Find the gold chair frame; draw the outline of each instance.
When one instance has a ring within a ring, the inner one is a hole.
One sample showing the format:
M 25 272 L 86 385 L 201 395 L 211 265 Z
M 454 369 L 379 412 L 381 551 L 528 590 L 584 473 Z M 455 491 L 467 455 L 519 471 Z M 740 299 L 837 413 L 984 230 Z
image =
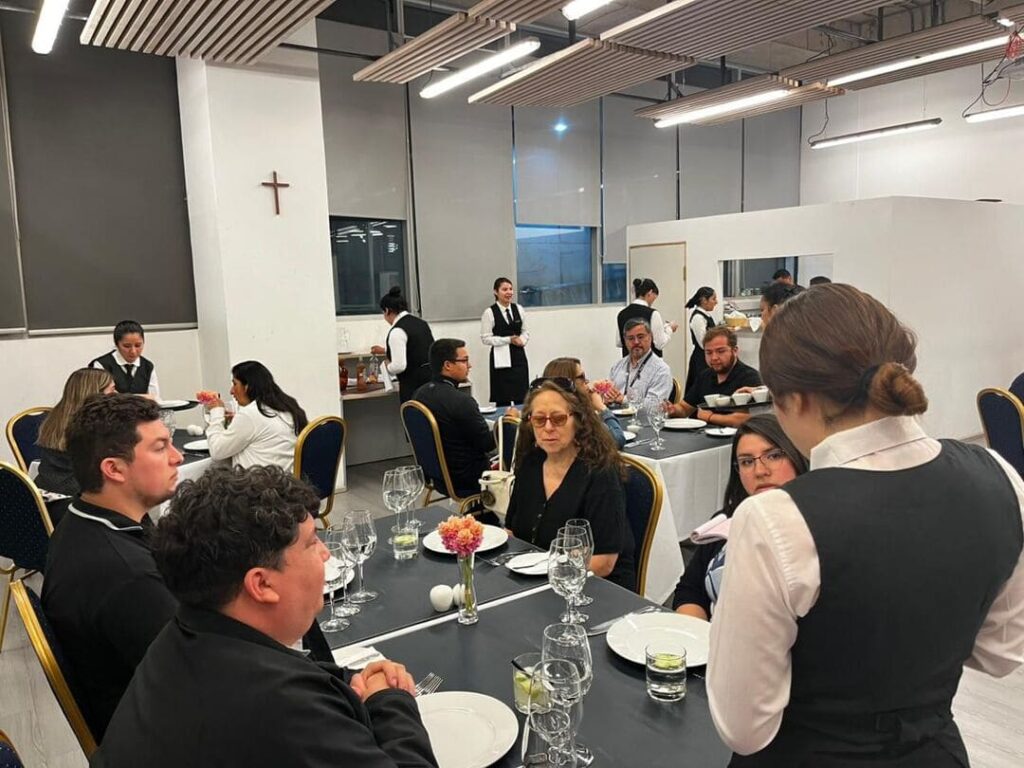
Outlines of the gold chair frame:
M 41 518 L 48 537 L 53 534 L 53 525 L 39 490 L 25 472 L 15 466 L 5 462 L 0 462 L 0 472 L 9 471 L 18 476 L 31 492 L 35 500 L 37 509 Z M 2 612 L 0 612 L 0 652 L 2 652 L 4 638 L 10 609 L 11 593 L 11 586 L 14 581 L 16 572 L 21 568 L 16 565 L 5 567 L 0 566 L 0 575 L 6 576 L 8 582 L 4 597 Z M 26 571 L 23 576 L 31 575 L 32 571 Z
M 50 645 L 36 615 L 22 581 L 18 580 L 10 584 L 15 602 L 29 638 L 53 692 L 81 746 L 86 758 L 90 757 L 97 747 L 95 740 L 57 662 Z
M 410 400 L 400 406 L 403 414 L 402 423 L 415 457 L 415 447 L 407 428 L 405 424 L 404 413 L 407 408 L 413 408 L 425 415 L 431 428 L 445 486 L 444 490 L 434 488 L 433 481 L 428 481 L 421 504 L 425 506 L 449 498 L 459 504 L 459 514 L 464 515 L 469 507 L 480 500 L 481 494 L 477 493 L 466 497 L 460 497 L 455 493 L 454 488 L 440 436 L 440 430 L 435 418 L 427 406 L 417 400 Z M 440 494 L 437 498 L 431 499 L 433 492 Z
M 26 473 L 29 471 L 29 467 L 14 438 L 13 431 L 14 427 L 18 421 L 27 416 L 47 413 L 53 409 L 49 406 L 39 406 L 26 409 L 16 414 L 9 419 L 6 425 L 6 437 L 16 461 L 21 470 Z
M 640 552 L 640 561 L 636 564 L 637 580 L 637 593 L 643 596 L 645 592 L 648 566 L 656 528 L 659 520 L 664 498 L 664 486 L 657 476 L 645 463 L 630 455 L 620 454 L 620 457 L 625 464 L 641 472 L 651 484 L 654 490 L 652 503 L 642 546 Z
M 517 429 L 517 440 L 518 438 L 518 429 L 521 422 L 521 418 L 517 416 L 502 415 L 495 423 L 493 431 L 496 446 L 499 444 L 498 435 L 504 424 L 515 424 Z M 503 457 L 499 456 L 499 467 L 503 462 Z M 513 471 L 513 467 L 506 467 L 505 471 Z M 513 450 L 513 459 L 514 457 L 514 448 Z
M 997 388 L 985 388 L 979 391 L 976 397 L 976 405 L 982 425 L 986 443 L 991 448 L 991 442 L 984 417 L 981 412 L 981 401 L 983 396 L 987 394 L 992 394 L 1002 398 L 1008 400 L 1015 409 L 1019 417 L 1022 435 L 1024 435 L 1024 402 L 1007 389 L 995 387 Z
M 683 386 L 679 378 L 673 377 L 673 392 L 674 396 L 671 401 L 674 404 L 679 405 L 683 400 Z
M 16 757 L 21 765 L 23 762 L 12 740 L 10 738 L 3 730 L 0 730 L 0 745 L 5 745 L 14 753 L 15 759 Z
M 317 519 L 323 522 L 325 528 L 331 528 L 329 515 L 332 510 L 336 493 L 335 491 L 339 469 L 343 460 L 348 436 L 347 423 L 344 418 L 332 415 L 328 415 L 316 419 L 308 423 L 306 427 L 301 431 L 297 438 L 295 450 L 293 472 L 296 478 L 302 479 L 300 472 L 302 456 L 306 438 L 311 431 L 323 423 L 334 422 L 340 423 L 342 430 L 342 444 L 332 481 L 332 492 L 328 495 L 326 506 L 318 514 Z

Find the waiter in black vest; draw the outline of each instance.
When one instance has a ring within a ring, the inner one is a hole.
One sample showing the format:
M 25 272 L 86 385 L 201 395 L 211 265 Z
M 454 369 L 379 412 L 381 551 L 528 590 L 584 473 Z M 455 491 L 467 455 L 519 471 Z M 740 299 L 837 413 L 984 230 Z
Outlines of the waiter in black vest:
M 513 283 L 507 277 L 499 277 L 494 281 L 493 290 L 496 301 L 481 316 L 481 338 L 484 344 L 491 347 L 489 361 L 490 401 L 500 406 L 524 403 L 527 392 L 529 379 L 528 360 L 524 349 L 529 340 L 529 333 L 526 329 L 525 316 L 521 307 L 512 301 L 515 294 Z
M 91 361 L 90 367 L 106 370 L 112 376 L 117 393 L 148 395 L 157 400 L 160 398 L 159 385 L 154 365 L 150 360 L 142 356 L 145 343 L 144 328 L 135 320 L 123 320 L 116 324 L 113 334 L 116 349 Z
M 617 343 L 624 358 L 630 353 L 624 337 L 626 322 L 633 318 L 643 319 L 650 326 L 653 340 L 652 349 L 657 356 L 662 357 L 664 348 L 678 327 L 678 323 L 674 322 L 669 323 L 664 321 L 659 311 L 652 307 L 659 295 L 659 289 L 653 280 L 637 278 L 633 280 L 635 300 L 618 313 L 617 318 L 618 337 Z
M 430 380 L 429 349 L 434 340 L 430 327 L 424 320 L 409 313 L 407 300 L 403 295 L 400 287 L 394 286 L 379 300 L 385 321 L 391 326 L 386 339 L 386 347 L 374 346 L 371 351 L 375 354 L 386 354 L 388 372 L 398 378 L 400 403 L 411 400 L 416 389 Z
M 733 516 L 722 592 L 712 624 L 708 687 L 712 715 L 723 740 L 736 751 L 730 766 L 949 768 L 969 766 L 967 754 L 950 709 L 964 664 L 997 677 L 1011 673 L 1024 660 L 1024 481 L 996 454 L 979 446 L 928 438 L 915 417 L 928 408 L 924 391 L 912 374 L 916 364 L 915 337 L 879 301 L 851 286 L 823 285 L 792 298 L 771 318 L 760 347 L 761 372 L 773 395 L 779 423 L 810 463 L 810 471 L 787 484 L 744 501 Z

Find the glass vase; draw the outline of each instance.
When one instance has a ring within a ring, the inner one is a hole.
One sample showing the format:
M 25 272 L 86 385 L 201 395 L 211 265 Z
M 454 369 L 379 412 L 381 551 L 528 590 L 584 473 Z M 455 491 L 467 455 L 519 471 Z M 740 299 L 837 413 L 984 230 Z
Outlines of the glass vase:
M 459 610 L 458 623 L 468 625 L 477 623 L 479 618 L 475 593 L 474 578 L 474 553 L 457 556 L 461 584 L 463 592 L 463 600 Z

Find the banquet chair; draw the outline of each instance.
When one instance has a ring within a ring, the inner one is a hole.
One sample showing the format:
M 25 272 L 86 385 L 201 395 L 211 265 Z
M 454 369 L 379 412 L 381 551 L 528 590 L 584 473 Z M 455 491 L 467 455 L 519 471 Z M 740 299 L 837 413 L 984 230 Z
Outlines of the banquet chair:
M 7 735 L 0 729 L 0 768 L 24 768 L 24 764 L 21 760 L 13 744 Z
M 33 407 L 25 410 L 15 415 L 7 422 L 6 429 L 7 439 L 18 466 L 27 473 L 32 462 L 41 459 L 41 452 L 36 443 L 41 425 L 52 407 Z
M 1024 373 L 1022 373 L 1016 377 L 1009 387 L 1009 391 L 1024 403 Z
M 512 462 L 514 457 L 515 445 L 517 439 L 520 422 L 520 418 L 515 416 L 502 416 L 496 428 L 502 430 L 503 446 L 501 461 L 501 467 L 508 471 L 512 471 Z M 496 445 L 498 443 L 496 435 Z
M 43 611 L 39 598 L 32 589 L 19 579 L 10 585 L 14 600 L 30 641 L 49 684 L 86 757 L 91 756 L 97 745 L 72 692 L 68 679 L 63 672 L 64 660 L 59 644 Z
M 44 570 L 49 538 L 54 528 L 38 489 L 23 471 L 7 463 L 0 462 L 0 556 L 13 561 L 9 567 L 0 567 L 0 575 L 8 577 L 0 620 L 0 651 L 2 651 L 3 643 L 10 606 L 10 586 L 19 570 L 29 573 Z
M 675 377 L 672 378 L 673 384 L 669 397 L 669 401 L 674 404 L 678 404 L 682 402 L 683 394 L 683 389 L 679 379 Z
M 321 500 L 326 502 L 317 515 L 326 528 L 330 527 L 329 515 L 333 507 L 337 477 L 344 450 L 347 433 L 347 425 L 344 419 L 336 416 L 324 416 L 308 423 L 299 435 L 296 442 L 294 464 L 294 473 L 297 478 L 304 480 L 312 486 Z
M 457 492 L 452 481 L 443 449 L 439 427 L 431 411 L 421 402 L 412 399 L 401 405 L 402 421 L 417 464 L 422 467 L 426 483 L 426 487 L 422 505 L 426 506 L 444 499 L 450 499 L 459 505 L 459 514 L 465 514 L 469 508 L 480 501 L 480 492 L 462 496 Z M 438 494 L 436 498 L 432 498 L 434 493 Z
M 623 483 L 626 500 L 626 514 L 634 539 L 634 553 L 636 569 L 636 592 L 643 597 L 645 592 L 648 563 L 662 506 L 664 494 L 663 486 L 651 469 L 638 459 L 628 455 L 619 454 L 626 466 L 626 478 Z
M 977 405 L 988 445 L 1017 470 L 1024 477 L 1024 405 L 1021 400 L 1009 391 L 999 388 L 987 388 L 978 392 Z

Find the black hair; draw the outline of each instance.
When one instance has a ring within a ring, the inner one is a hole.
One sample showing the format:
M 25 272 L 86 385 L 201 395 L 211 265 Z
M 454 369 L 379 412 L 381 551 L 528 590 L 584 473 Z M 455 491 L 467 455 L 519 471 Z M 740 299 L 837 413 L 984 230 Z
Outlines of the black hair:
M 402 289 L 398 286 L 393 286 L 385 295 L 381 297 L 379 304 L 381 309 L 386 312 L 390 311 L 396 314 L 409 310 L 407 299 L 402 294 Z
M 685 304 L 686 309 L 693 308 L 698 306 L 703 301 L 710 298 L 715 295 L 715 290 L 708 286 L 701 286 L 695 293 Z
M 255 567 L 281 569 L 285 549 L 297 540 L 299 526 L 319 509 L 319 498 L 309 485 L 276 466 L 257 466 L 249 468 L 219 466 L 211 468 L 198 479 L 181 483 L 171 503 L 169 514 L 163 517 L 152 537 L 151 545 L 153 556 L 169 590 L 184 605 L 214 610 L 220 609 L 240 593 L 246 572 Z
M 656 284 L 652 279 L 648 278 L 641 279 L 636 277 L 632 282 L 633 282 L 635 297 L 639 298 L 651 291 L 657 294 L 660 293 Z
M 784 303 L 794 296 L 805 290 L 799 286 L 780 283 L 772 283 L 762 290 L 761 297 L 768 307 L 775 307 Z
M 825 276 L 816 276 L 811 278 L 809 282 L 809 286 L 812 286 L 832 283 L 831 279 Z
M 243 361 L 232 367 L 232 376 L 245 386 L 248 398 L 256 403 L 261 414 L 269 418 L 275 416 L 266 409 L 271 409 L 276 412 L 287 412 L 292 416 L 295 435 L 299 435 L 308 423 L 307 415 L 295 399 L 284 392 L 275 381 L 271 373 L 263 364 L 256 361 Z
M 775 271 L 772 276 L 772 280 L 778 280 L 782 278 L 792 278 L 792 274 L 785 268 L 782 268 Z
M 122 320 L 114 326 L 113 335 L 115 346 L 125 335 L 138 333 L 144 340 L 145 336 L 143 327 L 137 321 L 131 320 Z
M 808 471 L 808 463 L 782 429 L 776 417 L 772 414 L 759 414 L 752 417 L 738 427 L 732 444 L 731 453 L 730 473 L 723 501 L 722 512 L 730 518 L 740 503 L 750 496 L 742 485 L 737 466 L 737 455 L 738 443 L 743 436 L 753 434 L 761 437 L 784 452 L 792 464 L 798 476 Z
M 465 346 L 465 341 L 453 338 L 442 338 L 434 341 L 429 350 L 429 360 L 431 371 L 434 376 L 440 376 L 445 362 L 453 362 L 457 356 L 457 350 Z
M 120 458 L 130 463 L 134 458 L 134 447 L 141 440 L 137 428 L 138 424 L 160 420 L 160 411 L 155 401 L 132 394 L 97 394 L 88 398 L 71 419 L 66 438 L 67 452 L 71 460 L 75 478 L 82 492 L 101 492 L 103 485 L 103 477 L 100 465 L 103 459 L 111 457 Z
M 497 291 L 500 286 L 505 283 L 508 283 L 513 286 L 513 282 L 509 278 L 505 277 L 499 277 L 495 279 L 493 286 L 493 291 Z

